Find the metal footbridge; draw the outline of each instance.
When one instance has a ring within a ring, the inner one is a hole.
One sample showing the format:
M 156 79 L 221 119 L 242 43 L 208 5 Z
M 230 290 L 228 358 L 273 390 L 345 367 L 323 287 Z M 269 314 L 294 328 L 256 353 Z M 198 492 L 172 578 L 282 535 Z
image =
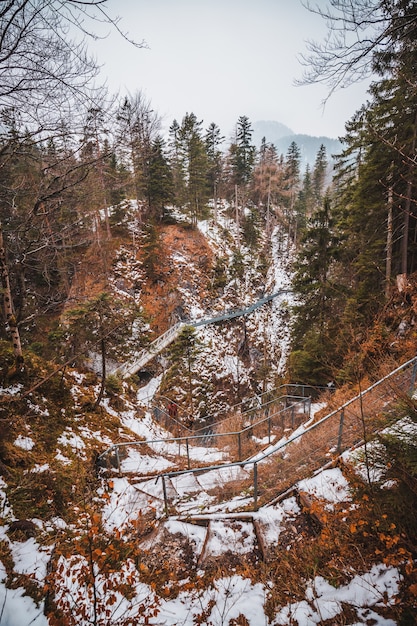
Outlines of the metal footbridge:
M 291 289 L 283 289 L 263 297 L 247 307 L 239 309 L 227 311 L 217 316 L 194 320 L 181 321 L 172 326 L 164 333 L 152 342 L 147 348 L 140 351 L 135 354 L 132 360 L 128 361 L 114 369 L 112 373 L 124 379 L 128 378 L 137 372 L 175 340 L 177 339 L 183 329 L 190 326 L 196 328 L 232 319 L 238 317 L 248 315 L 258 308 L 269 302 L 278 296 L 290 293 Z

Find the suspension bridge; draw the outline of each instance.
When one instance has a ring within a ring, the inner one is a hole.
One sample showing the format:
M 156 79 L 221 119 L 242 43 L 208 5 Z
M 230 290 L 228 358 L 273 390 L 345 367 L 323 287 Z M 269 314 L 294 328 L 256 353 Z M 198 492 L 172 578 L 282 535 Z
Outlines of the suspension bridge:
M 258 308 L 263 306 L 277 297 L 292 292 L 288 289 L 284 289 L 265 296 L 248 306 L 243 308 L 227 311 L 219 315 L 207 318 L 192 320 L 180 321 L 172 326 L 164 333 L 157 338 L 144 349 L 136 353 L 132 359 L 115 368 L 112 373 L 124 379 L 128 378 L 137 372 L 153 359 L 173 342 L 176 340 L 184 328 L 189 326 L 197 328 L 248 315 Z

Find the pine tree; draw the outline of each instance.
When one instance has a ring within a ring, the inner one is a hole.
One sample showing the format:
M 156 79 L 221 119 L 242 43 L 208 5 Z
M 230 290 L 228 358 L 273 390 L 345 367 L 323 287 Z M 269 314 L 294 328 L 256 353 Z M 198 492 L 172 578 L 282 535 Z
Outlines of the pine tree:
M 89 356 L 99 355 L 101 382 L 99 392 L 94 405 L 94 410 L 98 407 L 104 395 L 107 372 L 107 362 L 109 357 L 119 360 L 123 358 L 128 347 L 128 342 L 132 335 L 132 323 L 137 324 L 139 317 L 138 312 L 134 310 L 129 301 L 122 300 L 107 292 L 102 292 L 81 303 L 76 307 L 65 312 L 62 335 L 66 344 L 70 346 L 76 358 L 83 360 L 87 355 L 86 349 L 89 349 Z M 117 331 L 117 341 L 114 339 Z
M 334 315 L 338 304 L 338 289 L 332 279 L 332 268 L 336 243 L 333 227 L 330 196 L 326 195 L 321 205 L 314 210 L 301 239 L 301 244 L 294 268 L 295 272 L 292 284 L 294 292 L 299 303 L 294 307 L 295 319 L 293 327 L 292 352 L 290 363 L 290 371 L 294 380 L 314 383 L 323 385 L 331 376 L 331 367 L 335 360 L 333 338 L 336 319 Z
M 290 145 L 286 156 L 285 165 L 286 167 L 284 184 L 287 192 L 286 213 L 289 234 L 293 239 L 297 239 L 296 222 L 296 218 L 294 214 L 294 209 L 297 196 L 300 186 L 300 165 L 301 159 L 299 147 L 294 141 Z
M 168 154 L 169 162 L 173 180 L 174 200 L 175 205 L 181 208 L 185 195 L 185 174 L 182 161 L 180 147 L 180 126 L 176 119 L 174 120 L 169 129 Z
M 251 176 L 254 164 L 256 151 L 255 146 L 251 143 L 253 131 L 251 124 L 247 116 L 241 116 L 238 120 L 236 130 L 236 137 L 235 168 L 235 184 L 245 186 L 249 181 Z
M 325 145 L 321 144 L 317 154 L 312 174 L 312 183 L 313 191 L 315 198 L 318 203 L 322 200 L 324 194 L 328 164 Z
M 151 148 L 149 162 L 149 172 L 147 184 L 147 194 L 151 220 L 161 221 L 165 214 L 167 205 L 173 201 L 174 195 L 172 175 L 168 160 L 165 154 L 165 147 L 162 137 L 158 136 L 153 142 Z
M 391 5 L 390 9 L 393 33 L 391 44 L 385 49 L 375 54 L 373 65 L 381 79 L 373 84 L 370 91 L 374 99 L 368 122 L 370 131 L 376 140 L 384 144 L 387 151 L 392 154 L 392 167 L 390 172 L 394 197 L 402 215 L 401 238 L 399 253 L 399 273 L 405 275 L 417 267 L 417 248 L 415 244 L 417 233 L 416 221 L 417 217 L 416 199 L 417 171 L 415 157 L 417 146 L 417 90 L 416 85 L 417 63 L 417 46 L 415 8 L 415 3 L 402 1 Z M 387 175 L 383 182 L 388 188 Z
M 294 207 L 296 223 L 296 232 L 295 241 L 298 243 L 299 238 L 306 227 L 307 219 L 312 216 L 312 214 L 316 205 L 313 189 L 312 178 L 309 165 L 307 165 L 304 176 L 301 190 L 300 190 Z
M 193 327 L 185 326 L 182 330 L 176 341 L 172 345 L 170 351 L 170 355 L 172 362 L 171 371 L 169 377 L 171 381 L 174 376 L 177 380 L 182 378 L 187 381 L 187 389 L 185 393 L 185 399 L 187 406 L 187 410 L 193 419 L 196 417 L 196 410 L 195 386 L 193 375 L 193 365 L 198 357 L 200 350 L 201 343 L 197 335 L 196 331 Z
M 208 163 L 208 179 L 214 203 L 215 211 L 217 210 L 217 202 L 219 191 L 219 186 L 221 179 L 223 167 L 223 162 L 222 153 L 220 147 L 224 140 L 219 127 L 214 122 L 209 125 L 205 135 L 205 141 Z
M 141 235 L 141 246 L 142 262 L 146 275 L 151 282 L 155 283 L 160 278 L 159 267 L 161 249 L 161 242 L 158 228 L 154 221 L 148 220 L 144 226 Z
M 194 113 L 189 114 L 187 113 L 184 117 L 180 128 L 178 132 L 179 148 L 179 155 L 184 176 L 185 183 L 183 200 L 181 204 L 189 218 L 192 225 L 195 226 L 198 218 L 202 216 L 209 196 L 208 183 L 208 160 L 204 141 L 202 137 L 202 121 L 198 121 Z

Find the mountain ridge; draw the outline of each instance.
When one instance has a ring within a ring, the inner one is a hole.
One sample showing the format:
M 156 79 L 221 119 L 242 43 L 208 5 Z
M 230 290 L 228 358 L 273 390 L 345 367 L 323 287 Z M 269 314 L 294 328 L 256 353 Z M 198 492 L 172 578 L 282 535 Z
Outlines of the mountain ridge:
M 255 145 L 259 148 L 264 136 L 268 143 L 274 144 L 277 150 L 278 154 L 286 154 L 292 142 L 295 142 L 300 150 L 301 163 L 302 168 L 313 165 L 318 151 L 321 145 L 325 146 L 328 158 L 331 159 L 334 154 L 340 152 L 342 145 L 340 140 L 322 135 L 318 136 L 310 135 L 303 133 L 297 133 L 280 122 L 260 120 L 253 124 L 253 134 L 252 138 Z

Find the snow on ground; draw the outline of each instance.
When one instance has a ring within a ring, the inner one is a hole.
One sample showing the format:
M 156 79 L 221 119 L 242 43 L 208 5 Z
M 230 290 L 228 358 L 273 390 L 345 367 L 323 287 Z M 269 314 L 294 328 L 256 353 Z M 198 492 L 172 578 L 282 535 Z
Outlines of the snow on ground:
M 11 553 L 14 561 L 14 569 L 16 573 L 23 574 L 32 575 L 34 579 L 41 583 L 45 580 L 47 566 L 51 553 L 51 547 L 40 547 L 37 543 L 34 538 L 30 538 L 23 542 L 10 542 Z
M 73 429 L 71 427 L 67 427 L 57 440 L 58 443 L 71 448 L 73 452 L 79 455 L 82 459 L 86 460 L 85 449 L 86 445 L 82 438 L 78 434 L 74 433 Z
M 14 442 L 14 445 L 21 448 L 22 449 L 28 451 L 32 450 L 35 445 L 35 443 L 32 438 L 19 435 Z
M 309 583 L 306 593 L 306 600 L 290 604 L 280 610 L 273 622 L 274 626 L 297 623 L 301 626 L 307 626 L 321 623 L 323 621 L 335 619 L 343 610 L 342 602 L 365 610 L 358 612 L 363 615 L 364 621 L 355 624 L 367 624 L 371 623 L 377 626 L 395 626 L 396 622 L 379 617 L 374 611 L 369 611 L 369 607 L 391 605 L 399 589 L 400 576 L 397 569 L 383 564 L 373 566 L 370 572 L 353 578 L 351 582 L 347 585 L 336 588 L 321 577 L 317 577 Z
M 12 385 L 7 387 L 0 386 L 0 395 L 11 395 L 13 396 L 18 395 L 23 388 L 23 384 L 19 383 L 19 384 Z
M 95 624 L 150 623 L 144 618 L 152 614 L 158 602 L 152 589 L 140 581 L 138 572 L 132 560 L 128 558 L 122 563 L 118 571 L 112 571 L 105 574 L 95 571 L 94 580 L 94 592 L 88 582 L 90 571 L 88 560 L 82 556 L 75 555 L 67 559 L 61 556 L 58 561 L 58 572 L 61 572 L 61 583 L 55 592 L 54 600 L 58 607 L 62 609 L 72 617 L 72 622 L 84 626 Z M 129 600 L 119 591 L 124 587 L 132 588 L 132 595 Z
M 253 514 L 253 516 L 261 526 L 263 535 L 267 543 L 272 545 L 277 543 L 285 521 L 289 520 L 293 520 L 300 511 L 300 509 L 296 501 L 295 497 L 291 497 L 278 504 L 264 507 Z
M 155 503 L 155 497 L 160 497 L 160 494 L 148 494 L 143 490 L 140 491 L 125 478 L 114 478 L 112 481 L 112 488 L 108 500 L 103 507 L 102 512 L 103 526 L 108 533 L 112 533 L 116 529 L 121 530 L 136 519 L 142 514 L 152 509 Z
M 342 603 L 350 604 L 358 610 L 360 621 L 355 621 L 355 626 L 372 623 L 376 626 L 396 626 L 395 622 L 381 617 L 371 608 L 384 605 L 384 593 L 388 603 L 392 603 L 398 588 L 399 576 L 397 570 L 381 564 L 373 567 L 370 573 L 355 577 L 347 586 L 335 588 L 318 576 L 309 583 L 306 593 L 306 600 L 290 604 L 280 609 L 271 623 L 275 626 L 287 626 L 298 623 L 298 626 L 313 626 L 325 620 L 335 619 L 342 611 Z M 266 626 L 270 623 L 265 614 L 264 605 L 269 590 L 260 583 L 253 584 L 250 580 L 237 575 L 217 579 L 211 587 L 199 592 L 181 592 L 176 599 L 161 601 L 157 617 L 151 620 L 149 624 L 171 626 L 194 626 L 197 615 L 206 610 L 206 622 L 214 626 L 223 626 L 244 615 L 250 626 Z
M 136 472 L 140 475 L 143 475 L 160 472 L 173 467 L 173 463 L 169 461 L 163 456 L 157 456 L 153 457 L 142 453 L 137 449 L 133 448 L 128 449 L 127 457 L 121 460 L 120 467 L 122 472 Z
M 161 383 L 163 376 L 162 372 L 160 375 L 151 379 L 148 384 L 139 389 L 137 393 L 137 401 L 142 404 L 149 406 L 158 390 Z
M 172 626 L 193 626 L 199 621 L 196 621 L 203 611 L 208 611 L 204 622 L 217 626 L 224 626 L 232 620 L 237 620 L 240 615 L 244 615 L 251 626 L 258 626 L 267 625 L 267 619 L 264 613 L 265 590 L 260 583 L 252 584 L 250 580 L 235 575 L 216 580 L 211 587 L 202 591 L 188 592 L 181 592 L 176 599 L 162 601 L 157 617 L 150 621 L 150 624 Z
M 338 467 L 319 472 L 313 477 L 303 480 L 298 483 L 298 487 L 299 491 L 305 491 L 314 496 L 333 504 L 340 502 L 346 502 L 351 500 L 349 484 Z
M 204 489 L 208 490 L 223 486 L 232 481 L 249 479 L 250 474 L 241 467 L 239 466 L 229 466 L 206 472 L 205 472 L 198 477 L 198 481 Z
M 7 577 L 6 570 L 0 561 L 0 624 L 6 626 L 48 626 L 48 621 L 43 612 L 43 602 L 37 607 L 34 601 L 29 597 L 25 595 L 25 590 L 21 587 L 14 589 L 6 588 L 4 583 Z
M 166 457 L 187 459 L 187 455 L 191 462 L 191 460 L 206 464 L 211 464 L 219 462 L 226 462 L 228 459 L 228 454 L 218 449 L 201 446 L 194 446 L 189 443 L 188 448 L 185 441 L 171 441 L 164 439 L 139 442 L 124 445 L 119 448 L 119 454 L 121 458 L 120 467 L 122 472 L 135 472 L 142 475 L 174 468 L 174 462 L 167 459 Z M 156 453 L 152 458 L 148 453 L 143 453 L 139 450 L 144 446 Z
M 37 606 L 33 600 L 26 595 L 26 591 L 20 586 L 15 589 L 6 588 L 7 571 L 0 560 L 0 626 L 47 626 L 48 622 L 43 613 L 43 601 Z M 14 571 L 18 574 L 30 576 L 42 586 L 46 575 L 46 566 L 50 556 L 52 548 L 39 546 L 33 537 L 23 542 L 14 542 L 10 540 L 6 532 L 8 525 L 0 525 L 0 538 L 9 548 L 14 564 Z M 13 519 L 13 512 L 9 505 L 5 491 L 7 485 L 0 476 L 0 510 L 2 518 Z
M 213 520 L 210 524 L 210 532 L 205 553 L 210 556 L 218 556 L 228 551 L 238 554 L 243 554 L 252 552 L 256 543 L 256 539 L 253 524 L 242 521 L 236 522 L 232 525 L 228 525 L 224 520 Z
M 195 546 L 194 550 L 196 554 L 200 554 L 203 546 L 206 535 L 206 529 L 203 527 L 198 525 L 170 519 L 164 525 L 166 529 L 173 535 L 179 533 L 183 535 Z
M 7 484 L 0 475 L 0 517 L 6 518 L 10 516 L 12 512 L 7 498 L 6 493 Z M 4 528 L 4 527 L 0 525 L 0 538 Z
M 185 440 L 171 442 L 162 440 L 163 441 L 155 441 L 149 444 L 148 444 L 156 453 L 163 454 L 170 456 L 178 456 L 187 458 L 187 450 L 190 459 L 207 464 L 222 461 L 226 462 L 229 459 L 227 453 L 217 449 L 204 446 L 198 446 L 192 445 L 192 440 L 190 440 L 187 449 L 187 444 Z
M 342 458 L 347 462 L 353 463 L 354 468 L 357 474 L 367 483 L 369 479 L 373 483 L 381 481 L 387 469 L 383 454 L 384 452 L 384 446 L 382 442 L 376 441 L 371 441 L 366 447 L 369 458 L 372 458 L 372 462 L 366 463 L 365 450 L 365 446 L 363 445 L 353 450 L 348 450 L 342 454 Z M 383 435 L 393 436 L 406 443 L 416 445 L 417 435 L 417 423 L 413 421 L 410 417 L 405 417 L 394 424 L 384 429 L 381 433 Z M 379 464 L 377 461 L 378 452 L 382 455 Z
M 152 441 L 152 440 L 165 439 L 169 437 L 169 433 L 154 421 L 150 412 L 146 411 L 144 414 L 139 416 L 135 407 L 132 407 L 130 410 L 124 411 L 118 414 L 122 424 L 129 429 L 140 438 Z

